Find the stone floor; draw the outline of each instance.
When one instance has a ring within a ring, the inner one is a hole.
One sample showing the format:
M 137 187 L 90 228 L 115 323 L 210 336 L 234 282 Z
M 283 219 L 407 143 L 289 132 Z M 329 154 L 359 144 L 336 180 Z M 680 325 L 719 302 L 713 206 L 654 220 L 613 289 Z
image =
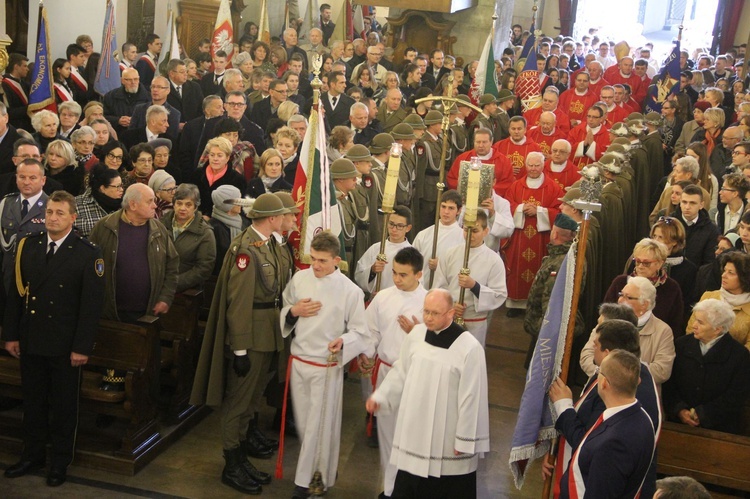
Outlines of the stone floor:
M 73 498 L 146 497 L 231 498 L 243 496 L 219 482 L 223 463 L 219 441 L 220 419 L 215 411 L 136 475 L 129 477 L 76 466 L 70 466 L 68 483 L 58 489 L 51 489 L 45 485 L 43 473 L 11 480 L 0 477 L 0 498 Z M 542 485 L 538 462 L 531 466 L 522 492 L 515 489 L 508 465 L 509 449 L 525 378 L 523 365 L 529 338 L 523 331 L 521 319 L 507 319 L 503 308 L 494 317 L 488 337 L 487 356 L 492 450 L 480 464 L 478 478 L 479 498 L 505 498 L 540 497 Z M 364 409 L 358 381 L 350 380 L 345 385 L 342 442 L 339 467 L 339 480 L 326 496 L 330 499 L 353 498 L 375 498 L 380 491 L 378 450 L 366 446 Z M 288 441 L 285 453 L 284 478 L 264 487 L 263 498 L 287 498 L 291 496 L 294 472 L 299 445 L 296 438 Z M 17 457 L 0 448 L 0 469 L 16 462 Z M 272 474 L 276 463 L 275 459 L 254 461 L 259 469 Z M 262 416 L 270 422 L 271 410 Z

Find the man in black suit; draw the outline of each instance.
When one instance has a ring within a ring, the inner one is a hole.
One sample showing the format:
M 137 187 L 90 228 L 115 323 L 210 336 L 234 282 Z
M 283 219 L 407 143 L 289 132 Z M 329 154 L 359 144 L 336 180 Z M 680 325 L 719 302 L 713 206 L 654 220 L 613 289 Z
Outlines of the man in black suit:
M 128 68 L 123 71 L 121 77 L 121 86 L 106 93 L 103 99 L 104 116 L 110 123 L 118 134 L 123 133 L 129 126 L 134 109 L 138 104 L 150 102 L 150 95 L 148 90 L 144 86 L 140 84 L 140 77 L 138 72 L 133 68 Z
M 350 108 L 349 117 L 349 121 L 343 124 L 349 126 L 356 133 L 353 140 L 354 144 L 359 144 L 369 146 L 372 140 L 380 131 L 373 127 L 369 119 L 369 110 L 366 104 L 359 102 L 353 104 Z
M 296 30 L 292 28 L 286 28 L 283 33 L 283 39 L 287 54 L 287 61 L 291 60 L 292 55 L 299 54 L 303 60 L 303 67 L 305 71 L 309 70 L 306 52 L 298 46 L 298 35 Z
M 20 54 L 15 53 L 11 53 L 9 57 L 8 64 L 5 74 L 2 79 L 2 89 L 4 93 L 8 111 L 10 115 L 10 121 L 13 126 L 19 128 L 32 132 L 30 119 L 27 113 L 30 89 L 26 79 L 29 71 L 28 64 L 28 58 Z
M 8 110 L 4 103 L 0 101 L 0 174 L 5 173 L 15 172 L 15 165 L 12 159 L 14 155 L 14 142 L 20 138 L 19 134 L 17 133 L 16 128 L 9 124 L 9 115 Z
M 325 118 L 328 130 L 332 129 L 336 126 L 345 124 L 349 118 L 350 110 L 351 106 L 355 103 L 354 99 L 345 94 L 346 88 L 346 78 L 344 74 L 340 72 L 333 72 L 329 74 L 329 91 L 321 94 L 321 101 L 325 110 Z M 311 106 L 312 102 L 307 102 Z
M 5 173 L 0 173 L 0 198 L 3 198 L 9 194 L 18 192 L 19 188 L 17 184 L 16 171 L 17 166 L 23 161 L 27 159 L 42 160 L 38 144 L 32 139 L 18 137 L 12 146 L 12 156 L 11 160 L 12 170 Z M 57 190 L 64 190 L 64 186 L 59 182 L 46 176 L 42 190 L 48 195 Z
M 440 81 L 440 80 L 445 74 L 449 73 L 450 70 L 444 66 L 444 62 L 445 56 L 443 51 L 439 49 L 434 49 L 430 54 L 430 64 L 427 68 L 426 72 L 432 75 L 436 83 Z
M 146 123 L 144 127 L 129 129 L 122 134 L 121 140 L 128 149 L 137 144 L 150 141 L 159 138 L 171 138 L 167 133 L 169 125 L 169 112 L 164 106 L 156 105 L 151 105 L 147 110 L 145 115 Z
M 213 95 L 209 95 L 203 99 L 202 106 L 202 115 L 187 122 L 183 128 L 179 143 L 178 158 L 179 166 L 182 172 L 183 178 L 191 178 L 197 166 L 196 160 L 197 150 L 206 124 L 210 119 L 223 116 L 224 112 L 224 103 L 220 97 Z
M 182 60 L 174 59 L 169 61 L 167 68 L 170 86 L 170 90 L 166 102 L 180 112 L 180 122 L 185 123 L 194 119 L 202 116 L 202 107 L 203 95 L 199 84 L 188 80 L 186 64 Z
M 75 197 L 64 191 L 56 191 L 48 200 L 44 217 L 47 232 L 30 235 L 19 243 L 14 287 L 9 294 L 2 334 L 6 350 L 20 361 L 24 415 L 23 419 L 24 447 L 20 461 L 5 470 L 5 478 L 15 478 L 44 467 L 46 459 L 46 444 L 51 443 L 50 469 L 47 478 L 47 486 L 60 486 L 66 481 L 66 468 L 73 460 L 78 411 L 78 398 L 81 366 L 86 364 L 92 352 L 104 297 L 104 263 L 99 249 L 72 231 L 76 216 Z
M 146 113 L 149 108 L 156 105 L 164 107 L 168 112 L 168 121 L 169 125 L 166 133 L 173 142 L 177 140 L 180 130 L 181 115 L 179 111 L 169 104 L 167 100 L 171 87 L 168 79 L 162 76 L 155 76 L 150 87 L 151 99 L 150 103 L 144 103 L 137 105 L 134 109 L 128 130 L 146 127 Z
M 331 20 L 331 16 L 332 14 L 330 5 L 326 3 L 320 5 L 320 26 L 319 26 L 323 33 L 323 45 L 327 47 L 330 39 L 334 32 L 336 25 Z
M 269 86 L 269 97 L 263 99 L 254 105 L 249 117 L 251 121 L 257 123 L 261 128 L 265 129 L 269 120 L 277 114 L 278 107 L 286 100 L 288 89 L 286 83 L 282 80 L 277 79 L 271 82 Z
M 219 50 L 214 54 L 213 61 L 214 71 L 208 73 L 201 79 L 200 84 L 201 91 L 204 96 L 211 95 L 220 95 L 225 70 L 228 63 L 227 55 L 223 50 Z
M 629 498 L 638 497 L 644 480 L 651 463 L 655 447 L 654 424 L 636 397 L 636 391 L 640 381 L 641 363 L 639 358 L 632 353 L 617 349 L 609 353 L 599 368 L 597 386 L 599 395 L 606 405 L 606 410 L 585 435 L 571 457 L 567 470 L 561 479 L 560 498 L 565 499 L 573 497 L 608 497 Z
M 424 56 L 419 56 L 415 59 L 415 63 L 418 67 L 421 73 L 421 86 L 427 87 L 431 89 L 434 89 L 437 83 L 432 72 L 427 71 L 428 65 L 428 59 Z

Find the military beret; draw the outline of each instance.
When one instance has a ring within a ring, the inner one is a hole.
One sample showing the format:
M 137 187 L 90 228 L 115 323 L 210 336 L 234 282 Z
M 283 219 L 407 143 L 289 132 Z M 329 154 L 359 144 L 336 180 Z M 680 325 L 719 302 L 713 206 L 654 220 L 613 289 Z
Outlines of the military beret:
M 416 139 L 412 126 L 407 123 L 402 123 L 395 126 L 390 133 L 393 138 L 396 139 L 406 140 L 411 139 Z
M 556 217 L 554 221 L 554 226 L 558 227 L 558 228 L 567 230 L 576 231 L 578 228 L 578 224 L 570 217 L 560 212 Z
M 372 157 L 367 147 L 361 144 L 356 144 L 350 148 L 344 156 L 346 158 L 352 161 L 369 161 Z
M 422 119 L 419 115 L 413 113 L 409 115 L 404 119 L 403 123 L 406 123 L 412 126 L 413 129 L 418 130 L 416 129 L 423 130 L 426 128 Z
M 360 176 L 360 174 L 351 160 L 344 158 L 339 158 L 332 163 L 330 169 L 332 179 L 346 179 Z
M 300 213 L 300 209 L 291 195 L 287 192 L 282 191 L 278 191 L 273 194 L 279 198 L 284 206 L 288 211 L 288 213 L 296 214 Z
M 443 118 L 443 114 L 439 111 L 435 110 L 430 110 L 426 115 L 423 121 L 425 125 L 430 125 L 435 124 L 442 123 Z
M 282 215 L 290 212 L 284 205 L 281 199 L 272 193 L 265 193 L 259 196 L 258 196 L 248 212 L 248 217 L 252 219 Z
M 375 136 L 372 141 L 369 149 L 372 154 L 381 154 L 390 151 L 391 147 L 394 142 L 393 138 L 390 134 L 384 133 L 380 133 Z

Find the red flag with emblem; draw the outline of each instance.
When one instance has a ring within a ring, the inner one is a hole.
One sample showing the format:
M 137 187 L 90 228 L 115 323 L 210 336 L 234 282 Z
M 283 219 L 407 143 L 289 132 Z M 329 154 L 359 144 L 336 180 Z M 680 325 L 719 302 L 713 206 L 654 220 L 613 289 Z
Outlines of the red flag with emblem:
M 231 62 L 234 51 L 234 37 L 229 0 L 221 0 L 213 33 L 210 51 L 212 59 L 217 51 L 225 51 L 229 63 L 226 67 L 231 67 Z

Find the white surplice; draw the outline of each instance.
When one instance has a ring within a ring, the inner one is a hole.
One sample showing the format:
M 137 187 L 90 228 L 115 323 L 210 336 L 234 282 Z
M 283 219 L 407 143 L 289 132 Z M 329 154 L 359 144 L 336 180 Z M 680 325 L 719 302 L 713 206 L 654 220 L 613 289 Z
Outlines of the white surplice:
M 407 335 L 400 326 L 397 318 L 402 315 L 412 321 L 415 316 L 420 323 L 423 319 L 422 315 L 424 300 L 428 291 L 420 285 L 413 292 L 403 291 L 394 286 L 386 289 L 377 294 L 367 308 L 367 316 L 368 326 L 374 346 L 381 361 L 378 368 L 376 386 L 380 386 L 394 363 L 398 358 L 402 344 Z M 384 475 L 384 492 L 387 497 L 392 494 L 397 470 L 395 466 L 390 463 L 390 459 L 397 414 L 395 413 L 379 414 L 377 420 L 377 430 L 381 468 Z
M 359 260 L 355 272 L 355 281 L 364 291 L 371 292 L 375 291 L 376 282 L 376 278 L 369 280 L 372 265 L 374 264 L 380 251 L 380 241 L 371 246 L 362 256 Z M 398 251 L 403 248 L 411 246 L 406 238 L 403 242 L 396 244 L 390 242 L 390 240 L 386 240 L 385 251 L 387 262 L 382 273 L 381 284 L 381 290 L 393 286 L 392 271 L 392 265 L 393 259 Z
M 492 311 L 502 306 L 508 295 L 506 284 L 506 275 L 505 264 L 497 253 L 483 244 L 476 248 L 471 248 L 468 267 L 470 271 L 470 275 L 480 286 L 480 292 L 477 298 L 470 289 L 466 289 L 464 301 L 467 308 L 464 313 L 465 323 L 464 327 L 475 336 L 483 347 L 485 343 L 489 317 Z M 446 288 L 451 294 L 455 302 L 459 301 L 460 289 L 458 282 L 458 275 L 463 266 L 464 246 L 452 248 L 443 260 L 439 263 L 433 288 Z
M 311 268 L 297 272 L 283 292 L 284 307 L 280 316 L 283 337 L 287 337 L 294 332 L 290 350 L 292 355 L 309 362 L 325 365 L 329 354 L 328 344 L 338 338 L 343 338 L 344 345 L 336 366 L 328 368 L 310 364 L 294 359 L 289 373 L 295 420 L 301 445 L 294 484 L 307 488 L 315 470 L 321 471 L 326 488 L 334 485 L 337 471 L 340 443 L 343 382 L 343 365 L 361 353 L 371 357 L 375 355 L 367 328 L 363 292 L 337 269 L 331 274 L 321 278 L 316 278 Z M 322 303 L 317 315 L 310 317 L 299 317 L 294 325 L 287 324 L 286 318 L 294 304 L 305 297 Z M 319 443 L 321 423 L 324 431 Z M 323 417 L 324 398 L 326 405 Z
M 436 477 L 467 474 L 477 470 L 479 456 L 489 451 L 489 432 L 486 364 L 484 349 L 471 334 L 462 333 L 448 349 L 430 345 L 425 341 L 426 327 L 422 324 L 416 326 L 403 342 L 399 358 L 372 397 L 381 405 L 377 415 L 398 411 L 390 463 L 399 469 L 421 477 Z M 456 457 L 454 450 L 462 453 Z
M 463 233 L 463 228 L 456 222 L 447 226 L 441 223 L 438 232 L 438 240 L 436 256 L 439 262 L 446 255 L 448 250 L 456 246 L 460 246 L 464 244 Z M 433 225 L 418 233 L 412 245 L 424 256 L 424 261 L 422 283 L 425 288 L 429 289 L 430 276 L 432 272 L 429 268 L 429 260 L 432 256 L 433 248 L 434 230 L 435 226 Z

